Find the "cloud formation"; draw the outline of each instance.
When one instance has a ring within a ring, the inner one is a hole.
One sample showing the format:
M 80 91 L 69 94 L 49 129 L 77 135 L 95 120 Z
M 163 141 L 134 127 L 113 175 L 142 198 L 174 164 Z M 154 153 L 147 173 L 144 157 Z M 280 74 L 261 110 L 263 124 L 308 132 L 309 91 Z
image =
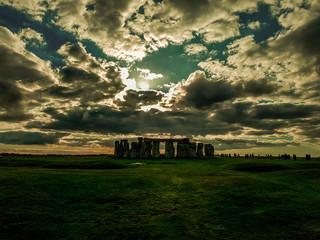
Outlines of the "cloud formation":
M 49 63 L 47 63 L 25 49 L 25 44 L 18 36 L 14 34 L 6 28 L 0 26 L 0 56 L 1 60 L 0 69 L 0 93 L 1 91 L 0 100 L 0 120 L 7 121 L 20 121 L 32 118 L 32 114 L 26 112 L 25 107 L 33 100 L 32 93 L 36 88 L 43 87 L 53 82 L 55 74 L 51 71 Z
M 221 150 L 236 149 L 269 150 L 276 146 L 285 150 L 296 149 L 311 149 L 315 154 L 320 142 L 319 130 L 320 112 L 319 101 L 320 77 L 320 36 L 320 4 L 315 0 L 274 1 L 232 0 L 221 1 L 209 0 L 166 0 L 162 1 L 144 0 L 88 0 L 6 1 L 0 3 L 0 67 L 0 122 L 3 127 L 0 131 L 1 143 L 28 145 L 51 144 L 71 148 L 83 145 L 95 148 L 110 147 L 115 139 L 127 137 L 133 139 L 140 135 L 165 136 L 187 136 L 197 141 L 211 141 Z
M 220 79 L 212 78 L 207 78 L 205 72 L 201 71 L 197 71 L 192 73 L 187 80 L 173 87 L 170 96 L 169 101 L 174 102 L 179 106 L 182 105 L 190 107 L 194 107 L 199 109 L 203 109 L 208 108 L 215 104 L 238 98 L 245 97 L 256 97 L 261 96 L 267 94 L 271 94 L 277 90 L 277 85 L 264 79 L 251 80 L 245 81 L 241 81 L 241 80 L 233 82 Z
M 0 132 L 0 143 L 12 144 L 21 145 L 38 145 L 55 144 L 59 144 L 59 142 L 60 138 L 67 135 L 68 134 L 54 133 L 30 132 L 18 131 L 13 131 L 15 132 Z

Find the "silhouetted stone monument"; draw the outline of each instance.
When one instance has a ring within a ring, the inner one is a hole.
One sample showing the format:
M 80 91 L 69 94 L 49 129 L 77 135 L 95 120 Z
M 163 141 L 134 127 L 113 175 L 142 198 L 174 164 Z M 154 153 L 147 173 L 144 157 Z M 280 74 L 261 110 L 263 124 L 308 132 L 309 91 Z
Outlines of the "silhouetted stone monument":
M 131 158 L 137 158 L 138 143 L 136 142 L 131 142 L 131 146 L 130 155 Z
M 168 141 L 165 142 L 165 157 L 168 158 L 172 158 L 174 157 L 174 153 L 175 149 L 173 145 L 173 141 L 168 140 Z
M 122 150 L 122 157 L 126 158 L 129 157 L 129 145 L 128 140 L 121 140 Z
M 149 140 L 146 141 L 145 139 L 146 146 L 147 144 L 146 153 L 146 157 L 149 158 L 153 155 L 151 155 L 152 149 L 152 142 Z
M 205 144 L 205 156 L 209 158 L 212 158 L 214 155 L 214 149 L 212 145 L 213 144 Z M 229 157 L 231 157 L 231 154 L 229 154 Z
M 153 141 L 152 144 L 152 157 L 155 158 L 159 158 L 160 156 L 160 152 L 159 148 L 160 146 L 160 142 L 158 141 Z
M 203 158 L 203 143 L 198 143 L 197 148 L 197 157 L 199 158 Z
M 122 141 L 120 141 L 118 149 L 118 153 L 119 153 L 118 157 L 123 157 L 124 153 L 123 155 L 124 151 L 124 145 Z
M 147 158 L 148 156 L 148 147 L 146 142 L 141 142 L 140 153 L 140 157 L 143 158 Z
M 138 139 L 137 153 L 137 157 L 140 157 L 141 155 L 141 144 L 143 140 L 142 136 L 141 138 L 140 136 Z
M 311 155 L 310 154 L 306 154 L 306 160 L 311 160 Z
M 204 147 L 203 143 L 198 143 L 190 142 L 189 138 L 177 139 L 171 139 L 145 138 L 139 137 L 137 142 L 131 142 L 131 149 L 127 139 L 123 139 L 119 141 L 115 141 L 114 156 L 116 157 L 129 158 L 158 158 L 164 155 L 160 155 L 160 142 L 165 142 L 165 152 L 164 156 L 167 158 L 175 158 L 175 153 L 174 142 L 177 142 L 177 158 L 200 158 L 204 157 L 203 152 Z M 205 144 L 205 156 L 210 158 L 214 156 L 214 147 L 210 144 Z
M 197 158 L 196 143 L 192 142 L 189 144 L 188 150 L 189 154 L 188 152 L 188 157 L 191 158 Z
M 185 158 L 186 156 L 186 144 L 182 143 L 183 142 L 178 142 L 177 147 L 177 157 L 180 158 Z

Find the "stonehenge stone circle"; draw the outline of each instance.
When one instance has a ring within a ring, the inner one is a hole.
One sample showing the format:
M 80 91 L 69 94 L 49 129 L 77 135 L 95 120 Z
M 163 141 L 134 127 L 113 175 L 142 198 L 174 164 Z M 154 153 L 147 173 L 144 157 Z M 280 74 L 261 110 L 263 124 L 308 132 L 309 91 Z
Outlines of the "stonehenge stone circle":
M 210 144 L 206 144 L 200 143 L 190 142 L 188 138 L 178 139 L 161 139 L 145 138 L 139 137 L 137 142 L 131 142 L 131 149 L 127 139 L 123 139 L 119 141 L 115 141 L 114 156 L 120 158 L 159 158 L 163 156 L 166 158 L 175 158 L 173 157 L 182 158 L 204 158 L 202 157 L 210 158 L 214 157 L 214 147 Z M 164 156 L 160 154 L 160 145 L 161 141 L 165 143 L 165 151 Z M 177 142 L 177 150 L 175 155 L 175 148 L 174 143 Z

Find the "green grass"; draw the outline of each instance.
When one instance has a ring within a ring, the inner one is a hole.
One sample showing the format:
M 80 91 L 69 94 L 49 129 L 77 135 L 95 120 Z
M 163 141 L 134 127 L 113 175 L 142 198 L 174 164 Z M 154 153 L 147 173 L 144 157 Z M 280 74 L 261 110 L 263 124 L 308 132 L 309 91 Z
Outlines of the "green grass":
M 0 239 L 155 239 L 307 239 L 320 239 L 320 162 L 301 160 L 296 161 L 268 159 L 168 159 L 153 160 L 139 159 L 116 159 L 99 156 L 95 157 L 12 157 L 0 159 Z

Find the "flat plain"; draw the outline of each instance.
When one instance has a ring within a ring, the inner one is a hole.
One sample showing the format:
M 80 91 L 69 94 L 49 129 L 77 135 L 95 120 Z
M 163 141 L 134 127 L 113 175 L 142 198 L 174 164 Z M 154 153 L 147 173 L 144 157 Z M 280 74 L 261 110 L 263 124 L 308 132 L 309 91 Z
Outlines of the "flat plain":
M 154 239 L 320 239 L 320 160 L 298 160 L 227 158 L 201 159 L 119 159 L 103 156 L 63 156 L 59 157 L 37 156 L 8 156 L 0 159 L 0 239 Z

